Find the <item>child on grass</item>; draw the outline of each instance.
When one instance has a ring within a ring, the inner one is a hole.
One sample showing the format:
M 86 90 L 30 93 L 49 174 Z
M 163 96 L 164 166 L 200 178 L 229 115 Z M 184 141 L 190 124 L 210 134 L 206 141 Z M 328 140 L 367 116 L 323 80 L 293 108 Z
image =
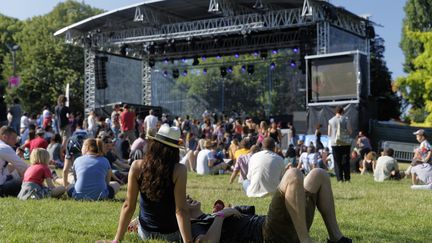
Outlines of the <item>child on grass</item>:
M 50 160 L 50 156 L 47 150 L 40 148 L 35 148 L 30 155 L 30 159 L 31 165 L 26 171 L 24 175 L 23 183 L 18 198 L 22 200 L 27 200 L 28 198 L 37 199 L 41 199 L 47 197 L 54 197 L 58 198 L 65 192 L 65 188 L 62 186 L 55 187 L 53 183 L 53 177 L 51 172 L 48 166 Z M 48 187 L 44 186 L 44 181 L 45 181 Z

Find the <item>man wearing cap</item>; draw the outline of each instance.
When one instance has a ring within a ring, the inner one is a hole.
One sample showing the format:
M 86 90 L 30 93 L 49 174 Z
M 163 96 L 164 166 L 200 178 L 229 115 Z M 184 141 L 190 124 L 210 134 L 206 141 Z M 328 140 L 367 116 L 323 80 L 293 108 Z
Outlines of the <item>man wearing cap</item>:
M 18 157 L 14 150 L 12 148 L 15 144 L 17 140 L 17 133 L 14 128 L 5 126 L 0 128 L 0 197 L 7 196 L 17 196 L 21 188 L 21 181 L 26 169 L 29 167 L 22 159 Z
M 48 145 L 48 142 L 44 139 L 44 135 L 45 131 L 44 130 L 39 128 L 39 129 L 36 130 L 36 137 L 29 142 L 22 146 L 25 148 L 29 148 L 30 152 L 30 153 L 36 148 L 42 148 L 47 149 Z

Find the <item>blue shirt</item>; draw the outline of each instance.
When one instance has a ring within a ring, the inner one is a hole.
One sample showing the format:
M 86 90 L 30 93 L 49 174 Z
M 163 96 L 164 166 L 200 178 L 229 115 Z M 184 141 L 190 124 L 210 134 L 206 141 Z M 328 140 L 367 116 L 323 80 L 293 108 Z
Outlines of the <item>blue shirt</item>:
M 108 161 L 105 157 L 99 157 L 92 155 L 84 155 L 77 158 L 74 163 L 74 169 L 76 176 L 76 182 L 74 186 L 74 191 L 71 196 L 75 199 L 92 200 L 97 200 L 106 199 L 108 196 L 108 189 L 106 179 L 108 172 L 111 168 Z

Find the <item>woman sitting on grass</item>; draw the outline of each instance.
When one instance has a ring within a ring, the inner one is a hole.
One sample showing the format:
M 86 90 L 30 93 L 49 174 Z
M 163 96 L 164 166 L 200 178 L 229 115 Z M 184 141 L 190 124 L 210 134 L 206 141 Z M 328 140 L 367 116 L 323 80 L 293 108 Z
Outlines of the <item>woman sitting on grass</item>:
M 55 187 L 53 183 L 53 176 L 48 166 L 50 160 L 50 156 L 47 150 L 41 148 L 37 148 L 32 151 L 30 157 L 30 161 L 32 165 L 27 169 L 24 175 L 23 183 L 18 198 L 22 200 L 26 200 L 29 198 L 35 199 L 39 199 L 47 197 L 54 197 L 59 198 L 65 192 L 65 188 L 62 186 Z M 46 182 L 47 186 L 44 185 L 44 181 Z
M 146 153 L 143 160 L 137 160 L 133 162 L 129 172 L 127 193 L 127 197 L 121 210 L 115 241 L 120 242 L 123 238 L 136 207 L 138 194 L 140 194 L 140 207 L 138 233 L 143 240 L 154 239 L 159 239 L 169 241 L 175 241 L 192 242 L 190 221 L 189 214 L 186 202 L 186 191 L 187 169 L 184 165 L 179 163 L 179 144 L 180 132 L 179 128 L 163 124 L 154 137 L 149 136 L 149 141 Z
M 377 154 L 376 153 L 372 151 L 373 152 L 369 152 L 361 162 L 361 164 L 360 171 L 362 175 L 368 172 L 373 174 L 375 170 L 377 158 Z
M 110 182 L 112 171 L 108 160 L 103 155 L 103 143 L 99 138 L 98 140 L 90 138 L 85 140 L 82 149 L 82 155 L 75 160 L 73 166 L 75 173 L 75 184 L 71 184 L 68 188 L 68 195 L 77 200 L 96 200 L 113 199 L 121 186 L 116 182 Z

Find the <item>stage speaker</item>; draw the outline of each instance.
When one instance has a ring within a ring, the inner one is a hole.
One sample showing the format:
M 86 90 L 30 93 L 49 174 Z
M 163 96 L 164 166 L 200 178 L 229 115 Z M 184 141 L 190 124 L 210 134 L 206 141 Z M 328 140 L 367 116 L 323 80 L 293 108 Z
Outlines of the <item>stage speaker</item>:
M 106 75 L 106 62 L 108 61 L 108 57 L 104 56 L 96 56 L 95 61 L 95 78 L 96 88 L 99 89 L 104 89 L 108 87 Z

